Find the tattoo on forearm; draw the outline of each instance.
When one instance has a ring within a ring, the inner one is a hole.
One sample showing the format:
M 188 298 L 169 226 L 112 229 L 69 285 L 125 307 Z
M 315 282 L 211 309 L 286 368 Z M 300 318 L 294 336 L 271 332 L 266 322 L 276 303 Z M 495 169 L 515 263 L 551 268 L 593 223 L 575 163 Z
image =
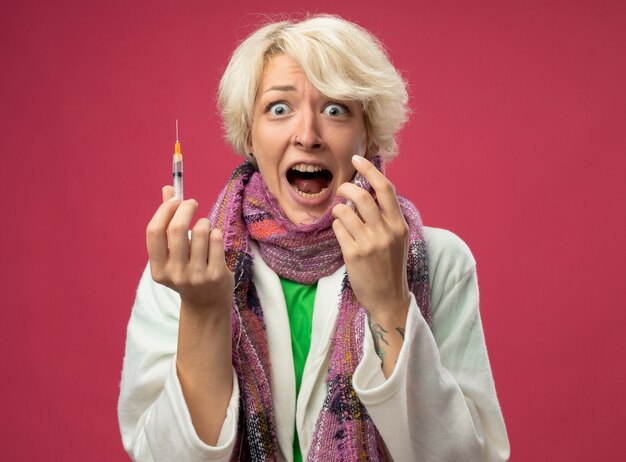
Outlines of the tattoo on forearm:
M 385 352 L 384 348 L 381 343 L 382 342 L 387 345 L 389 344 L 383 335 L 389 332 L 383 328 L 380 324 L 376 323 L 374 324 L 370 324 L 370 327 L 373 338 L 376 353 L 380 358 L 382 360 L 384 356 Z
M 404 341 L 405 333 L 405 328 L 400 327 L 396 327 L 396 330 L 402 338 Z

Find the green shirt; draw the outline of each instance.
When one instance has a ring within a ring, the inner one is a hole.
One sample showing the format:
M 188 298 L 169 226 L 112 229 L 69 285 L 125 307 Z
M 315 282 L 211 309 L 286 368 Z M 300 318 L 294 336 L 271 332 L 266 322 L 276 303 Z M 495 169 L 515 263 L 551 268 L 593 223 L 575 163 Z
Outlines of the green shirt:
M 302 378 L 304 368 L 309 351 L 311 341 L 312 319 L 317 283 L 310 285 L 304 285 L 284 278 L 280 278 L 281 283 L 285 298 L 290 328 L 296 386 L 296 400 L 299 394 Z M 294 462 L 302 462 L 303 458 L 300 449 L 297 428 L 294 432 Z

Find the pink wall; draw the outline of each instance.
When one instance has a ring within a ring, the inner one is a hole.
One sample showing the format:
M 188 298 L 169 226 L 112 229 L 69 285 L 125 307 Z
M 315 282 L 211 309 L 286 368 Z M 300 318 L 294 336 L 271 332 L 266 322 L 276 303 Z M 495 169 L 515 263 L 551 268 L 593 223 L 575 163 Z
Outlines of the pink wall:
M 413 118 L 401 137 L 401 155 L 388 171 L 400 191 L 417 203 L 427 224 L 453 230 L 467 241 L 478 259 L 484 325 L 494 373 L 516 461 L 624 460 L 626 314 L 625 253 L 626 87 L 626 4 L 617 1 L 347 2 L 317 0 L 313 11 L 337 13 L 374 31 L 387 44 L 393 60 L 410 80 Z M 111 0 L 100 2 L 6 2 L 0 8 L 0 125 L 4 162 L 1 239 L 3 308 L 0 312 L 2 385 L 2 460 L 125 461 L 117 427 L 116 404 L 126 326 L 140 272 L 145 264 L 144 227 L 160 199 L 160 186 L 169 181 L 174 119 L 179 118 L 185 158 L 187 196 L 198 198 L 204 215 L 237 159 L 223 143 L 214 101 L 218 79 L 233 46 L 262 17 L 254 13 L 298 12 L 312 9 L 306 1 L 224 2 L 214 8 L 208 1 L 168 2 Z

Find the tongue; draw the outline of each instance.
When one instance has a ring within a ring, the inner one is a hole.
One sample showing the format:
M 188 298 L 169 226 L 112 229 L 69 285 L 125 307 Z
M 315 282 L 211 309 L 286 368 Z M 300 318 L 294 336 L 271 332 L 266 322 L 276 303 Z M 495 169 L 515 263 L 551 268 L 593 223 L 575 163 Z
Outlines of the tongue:
M 307 179 L 297 178 L 295 180 L 295 184 L 298 190 L 308 194 L 316 194 L 320 192 L 324 188 L 327 186 L 327 182 L 322 180 L 314 179 Z

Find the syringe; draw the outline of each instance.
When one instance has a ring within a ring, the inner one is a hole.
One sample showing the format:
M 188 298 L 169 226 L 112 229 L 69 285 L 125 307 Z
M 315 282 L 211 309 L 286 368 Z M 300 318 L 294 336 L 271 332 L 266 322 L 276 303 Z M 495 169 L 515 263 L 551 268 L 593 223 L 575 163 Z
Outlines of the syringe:
M 173 157 L 173 185 L 175 196 L 175 198 L 182 201 L 183 199 L 183 162 L 181 148 L 178 135 L 178 121 L 176 118 L 176 136 L 175 149 Z

